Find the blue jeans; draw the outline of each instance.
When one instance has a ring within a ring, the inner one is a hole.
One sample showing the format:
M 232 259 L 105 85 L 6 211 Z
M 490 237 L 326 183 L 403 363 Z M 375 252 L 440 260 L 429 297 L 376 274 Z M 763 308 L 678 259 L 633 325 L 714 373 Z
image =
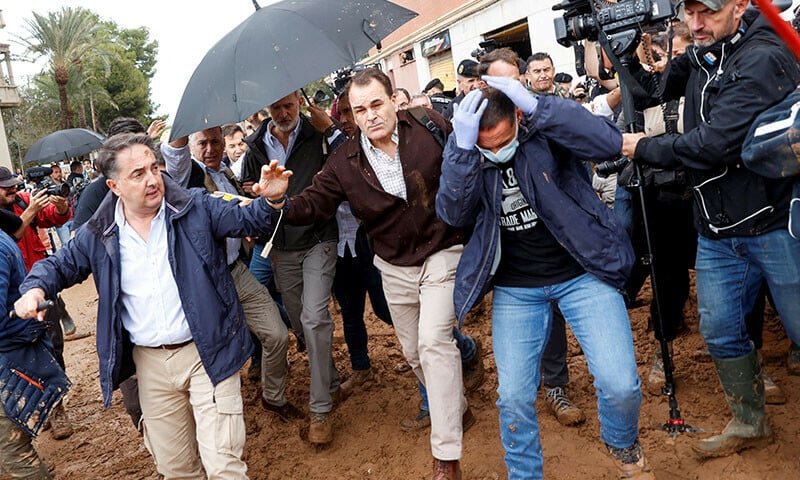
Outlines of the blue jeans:
M 71 220 L 62 225 L 54 227 L 54 231 L 55 230 L 59 238 L 61 244 L 61 248 L 65 247 L 70 238 L 70 229 L 72 222 Z M 53 248 L 54 253 L 55 252 L 56 248 Z
M 753 308 L 762 280 L 766 280 L 774 301 L 774 305 L 791 340 L 796 343 L 800 340 L 800 246 L 800 240 L 792 238 L 786 230 L 782 229 L 758 236 L 748 237 L 738 237 L 716 240 L 699 236 L 696 264 L 696 280 L 701 331 L 711 356 L 722 359 L 741 357 L 753 351 L 753 345 L 746 329 L 745 317 Z
M 640 381 L 637 374 L 630 323 L 622 296 L 613 288 L 587 273 L 565 282 L 540 288 L 495 287 L 493 301 L 493 346 L 497 366 L 501 440 L 506 453 L 505 460 L 510 480 L 542 478 L 543 455 L 539 437 L 538 416 L 534 405 L 540 381 L 540 361 L 551 330 L 553 303 L 558 305 L 584 352 L 597 394 L 601 439 L 614 448 L 629 447 L 638 437 L 638 424 L 641 399 Z
M 633 197 L 629 191 L 623 187 L 618 186 L 616 190 L 613 209 L 616 221 L 620 226 L 624 228 L 630 238 L 632 238 L 633 234 L 634 215 L 633 212 Z
M 462 363 L 466 362 L 476 355 L 477 351 L 477 347 L 473 338 L 468 335 L 462 333 L 455 325 L 453 328 L 453 335 L 460 352 Z M 421 401 L 420 409 L 427 412 L 431 411 L 429 410 L 427 391 L 424 385 L 418 379 L 418 384 Z
M 260 257 L 264 247 L 263 245 L 255 244 L 253 248 L 249 268 L 251 272 L 261 284 L 267 288 L 278 309 L 284 323 L 288 328 L 292 328 L 288 319 L 288 315 L 282 302 L 281 295 L 276 286 L 271 262 L 269 257 L 265 258 Z M 302 336 L 302 332 L 296 334 Z

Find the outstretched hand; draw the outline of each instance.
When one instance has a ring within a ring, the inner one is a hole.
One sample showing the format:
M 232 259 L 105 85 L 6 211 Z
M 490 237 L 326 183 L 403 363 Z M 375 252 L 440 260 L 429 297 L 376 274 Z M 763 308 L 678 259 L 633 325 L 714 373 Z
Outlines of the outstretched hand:
M 252 189 L 253 193 L 265 198 L 270 203 L 277 208 L 282 207 L 288 185 L 289 178 L 292 176 L 293 172 L 280 165 L 277 160 L 271 160 L 269 165 L 262 166 L 261 173 L 261 177 L 258 183 L 252 185 Z
M 488 99 L 483 99 L 482 94 L 480 90 L 474 90 L 467 94 L 460 104 L 455 104 L 453 108 L 453 115 L 452 122 L 457 146 L 466 150 L 472 150 L 475 146 L 478 138 L 480 119 L 488 104 Z
M 481 77 L 488 85 L 499 90 L 505 94 L 524 114 L 528 115 L 534 112 L 538 104 L 538 100 L 536 96 L 525 88 L 519 81 L 511 77 L 506 77 L 486 76 Z

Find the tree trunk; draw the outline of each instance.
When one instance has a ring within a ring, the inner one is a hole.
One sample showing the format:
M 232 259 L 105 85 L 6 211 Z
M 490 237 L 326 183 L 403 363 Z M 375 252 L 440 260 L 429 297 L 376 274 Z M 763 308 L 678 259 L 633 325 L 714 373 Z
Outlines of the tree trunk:
M 67 97 L 66 87 L 66 83 L 57 83 L 59 94 L 60 105 L 61 129 L 67 129 L 69 124 L 69 117 Z
M 80 127 L 83 128 L 87 128 L 87 123 L 86 110 L 85 105 L 81 102 L 79 110 L 79 115 Z
M 54 79 L 57 85 L 59 92 L 61 119 L 61 129 L 68 129 L 72 123 L 72 113 L 68 103 L 67 92 L 67 85 L 69 78 L 69 74 L 66 67 L 61 66 L 54 68 Z
M 97 118 L 95 108 L 94 109 L 93 97 L 90 95 L 89 103 L 90 109 L 93 128 L 94 132 L 99 132 L 97 125 Z

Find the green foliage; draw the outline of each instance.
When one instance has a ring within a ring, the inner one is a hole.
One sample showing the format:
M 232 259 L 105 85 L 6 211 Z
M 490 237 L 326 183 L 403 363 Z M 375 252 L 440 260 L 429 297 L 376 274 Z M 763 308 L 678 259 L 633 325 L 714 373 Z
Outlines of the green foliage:
M 39 57 L 45 57 L 59 91 L 61 122 L 61 128 L 67 128 L 73 125 L 72 118 L 72 105 L 68 97 L 67 86 L 77 67 L 78 72 L 82 72 L 83 66 L 87 60 L 101 62 L 107 67 L 110 61 L 116 54 L 109 49 L 109 37 L 96 14 L 84 8 L 61 7 L 61 10 L 43 15 L 33 12 L 33 19 L 26 19 L 26 29 L 29 37 L 20 39 L 27 48 L 27 53 Z
M 94 12 L 81 8 L 64 7 L 60 10 L 43 15 L 36 13 L 27 22 L 28 38 L 18 38 L 27 48 L 27 55 L 34 58 L 47 57 L 48 67 L 28 85 L 19 89 L 23 104 L 17 108 L 3 111 L 12 157 L 16 157 L 38 139 L 67 125 L 94 128 L 93 112 L 97 130 L 103 131 L 114 117 L 121 116 L 135 117 L 147 125 L 151 122 L 156 105 L 152 103 L 150 82 L 155 72 L 158 42 L 150 40 L 148 28 L 122 29 L 113 21 L 100 19 Z
M 108 21 L 104 24 L 112 39 L 111 47 L 117 54 L 116 58 L 110 62 L 110 72 L 104 75 L 104 66 L 98 62 L 92 62 L 87 69 L 96 77 L 95 83 L 106 90 L 112 102 L 104 104 L 95 104 L 98 127 L 104 130 L 114 117 L 125 116 L 137 118 L 146 125 L 150 123 L 156 106 L 152 103 L 150 81 L 154 74 L 158 45 L 157 41 L 148 41 L 149 30 L 144 27 L 133 29 L 120 29 L 114 22 Z

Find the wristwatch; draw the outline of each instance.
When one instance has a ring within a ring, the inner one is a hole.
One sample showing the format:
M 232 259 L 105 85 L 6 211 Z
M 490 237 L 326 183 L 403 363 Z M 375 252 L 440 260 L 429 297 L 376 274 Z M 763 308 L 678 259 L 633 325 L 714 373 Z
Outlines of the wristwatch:
M 330 138 L 338 129 L 337 125 L 334 123 L 327 127 L 323 133 L 324 137 L 326 138 Z
M 274 205 L 278 205 L 282 203 L 286 200 L 287 197 L 285 193 L 282 196 L 275 200 L 271 199 L 265 197 L 266 201 L 270 204 Z

